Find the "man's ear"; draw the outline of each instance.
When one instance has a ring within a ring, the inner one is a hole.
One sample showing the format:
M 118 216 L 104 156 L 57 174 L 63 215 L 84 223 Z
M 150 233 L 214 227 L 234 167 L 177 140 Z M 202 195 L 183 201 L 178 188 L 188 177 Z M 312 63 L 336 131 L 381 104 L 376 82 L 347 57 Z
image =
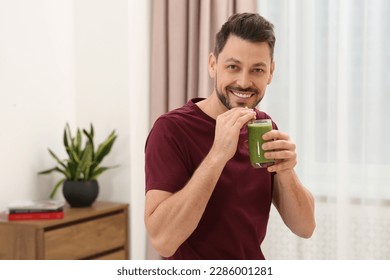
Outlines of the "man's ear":
M 275 62 L 273 59 L 271 65 L 270 70 L 270 74 L 267 84 L 270 84 L 272 82 L 274 70 L 275 70 Z
M 208 61 L 208 65 L 209 73 L 210 77 L 214 79 L 215 77 L 216 70 L 217 64 L 217 60 L 214 54 L 215 53 L 210 53 L 209 56 Z

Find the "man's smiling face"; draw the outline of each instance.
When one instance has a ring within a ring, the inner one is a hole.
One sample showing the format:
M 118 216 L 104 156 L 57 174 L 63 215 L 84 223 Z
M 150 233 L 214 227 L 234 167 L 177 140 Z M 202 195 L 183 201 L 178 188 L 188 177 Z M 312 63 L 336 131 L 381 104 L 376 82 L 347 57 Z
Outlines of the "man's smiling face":
M 252 42 L 245 40 L 233 35 L 230 35 L 223 49 L 217 58 L 212 54 L 209 59 L 209 72 L 211 77 L 214 78 L 215 91 L 222 105 L 229 109 L 237 107 L 243 107 L 254 108 L 263 98 L 267 86 L 271 81 L 274 68 L 274 63 L 271 58 L 270 49 L 266 42 Z

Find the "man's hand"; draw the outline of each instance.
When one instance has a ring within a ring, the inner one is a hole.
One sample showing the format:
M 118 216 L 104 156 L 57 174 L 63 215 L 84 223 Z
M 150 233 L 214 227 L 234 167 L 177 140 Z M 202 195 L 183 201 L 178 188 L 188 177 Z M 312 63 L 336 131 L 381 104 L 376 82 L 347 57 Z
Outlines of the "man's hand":
M 281 172 L 291 170 L 294 168 L 297 163 L 296 146 L 291 140 L 288 134 L 281 132 L 277 130 L 273 130 L 263 135 L 263 140 L 275 140 L 263 144 L 263 149 L 267 151 L 264 155 L 266 159 L 275 159 L 276 163 L 266 169 L 270 172 Z
M 216 117 L 216 123 L 215 136 L 213 146 L 211 150 L 216 157 L 224 159 L 226 161 L 230 160 L 234 155 L 236 153 L 240 131 L 243 126 L 251 120 L 256 118 L 256 114 L 253 109 L 241 108 L 234 108 Z

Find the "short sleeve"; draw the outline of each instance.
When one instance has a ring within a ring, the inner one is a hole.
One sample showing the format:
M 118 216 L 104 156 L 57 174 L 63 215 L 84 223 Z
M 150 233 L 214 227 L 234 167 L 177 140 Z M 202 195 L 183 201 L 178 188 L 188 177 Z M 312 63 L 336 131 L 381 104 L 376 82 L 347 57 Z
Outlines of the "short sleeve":
M 167 118 L 160 118 L 155 123 L 147 139 L 145 147 L 145 168 L 146 192 L 152 189 L 162 190 L 174 193 L 181 190 L 190 178 L 188 170 L 186 166 L 185 148 L 183 145 L 180 129 L 177 129 L 174 120 Z

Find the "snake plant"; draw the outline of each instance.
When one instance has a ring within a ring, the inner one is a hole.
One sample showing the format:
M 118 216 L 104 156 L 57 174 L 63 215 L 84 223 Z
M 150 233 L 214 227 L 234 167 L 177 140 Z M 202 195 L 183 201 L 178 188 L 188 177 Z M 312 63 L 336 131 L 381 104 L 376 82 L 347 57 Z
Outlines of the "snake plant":
M 41 171 L 37 174 L 48 174 L 54 172 L 59 172 L 65 176 L 55 184 L 50 194 L 50 198 L 54 197 L 58 189 L 66 180 L 73 181 L 92 181 L 97 179 L 97 177 L 107 170 L 116 166 L 109 167 L 100 165 L 102 161 L 109 153 L 117 137 L 115 130 L 96 148 L 94 142 L 94 129 L 92 123 L 90 126 L 90 130 L 82 129 L 82 131 L 78 128 L 75 136 L 72 136 L 68 122 L 64 128 L 63 142 L 67 155 L 67 159 L 61 159 L 50 149 L 48 149 L 50 154 L 56 162 L 56 166 L 47 170 Z M 85 142 L 82 136 L 86 137 Z

